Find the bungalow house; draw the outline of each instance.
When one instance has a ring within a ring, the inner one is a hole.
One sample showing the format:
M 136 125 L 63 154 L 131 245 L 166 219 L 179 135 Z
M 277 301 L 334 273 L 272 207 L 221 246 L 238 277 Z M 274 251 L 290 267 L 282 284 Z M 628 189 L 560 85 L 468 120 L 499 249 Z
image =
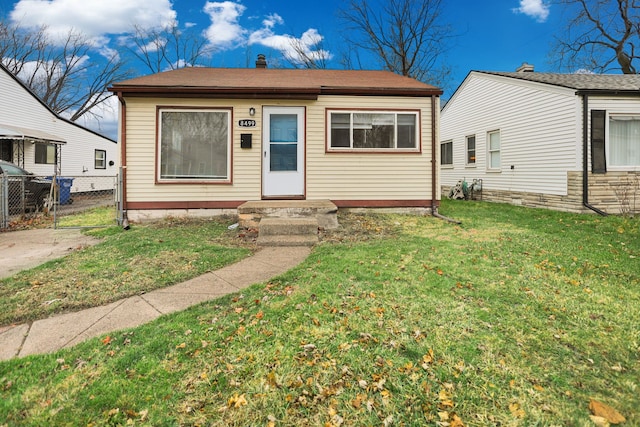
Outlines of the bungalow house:
M 439 199 L 437 180 L 437 130 L 441 89 L 387 71 L 268 69 L 260 56 L 255 68 L 237 69 L 213 68 L 184 68 L 119 82 L 110 88 L 121 100 L 120 127 L 121 162 L 124 170 L 123 205 L 129 219 L 137 220 L 168 215 L 208 215 L 227 212 L 236 213 L 239 206 L 250 201 L 310 202 L 331 201 L 339 208 L 416 208 L 428 211 L 437 207 Z
M 54 112 L 15 76 L 0 64 L 0 159 L 12 162 L 37 175 L 48 176 L 56 175 L 67 177 L 113 177 L 117 174 L 118 151 L 117 142 L 62 117 Z M 98 179 L 94 181 L 89 180 L 76 180 L 70 192 L 95 190 L 96 185 L 109 185 L 109 189 L 113 189 L 113 179 Z
M 575 212 L 621 213 L 640 212 L 640 75 L 555 74 L 534 72 L 532 65 L 523 64 L 517 72 L 499 72 L 471 71 L 441 111 L 441 174 L 442 190 L 446 195 L 460 179 L 470 183 L 477 180 L 482 182 L 480 194 L 483 200 Z

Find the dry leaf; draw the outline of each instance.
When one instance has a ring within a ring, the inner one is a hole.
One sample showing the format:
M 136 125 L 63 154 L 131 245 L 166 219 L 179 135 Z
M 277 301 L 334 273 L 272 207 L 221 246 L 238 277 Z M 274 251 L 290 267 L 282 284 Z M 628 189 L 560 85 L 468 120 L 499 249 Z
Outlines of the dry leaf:
M 618 411 L 611 407 L 593 399 L 591 399 L 589 404 L 589 408 L 593 415 L 604 418 L 607 421 L 612 424 L 619 424 L 625 422 L 626 418 L 619 413 Z
M 525 412 L 521 407 L 519 403 L 514 402 L 514 403 L 509 404 L 509 409 L 513 416 L 517 418 L 524 418 L 525 414 Z
M 590 414 L 590 418 L 594 424 L 598 427 L 610 427 L 610 423 L 604 418 L 599 416 L 591 415 Z

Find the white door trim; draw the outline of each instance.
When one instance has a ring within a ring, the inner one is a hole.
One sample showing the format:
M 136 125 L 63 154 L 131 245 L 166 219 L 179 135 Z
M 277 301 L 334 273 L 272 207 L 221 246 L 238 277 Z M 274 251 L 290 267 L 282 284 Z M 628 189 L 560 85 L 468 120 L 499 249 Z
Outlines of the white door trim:
M 291 107 L 265 106 L 263 108 L 262 141 L 262 198 L 300 198 L 305 196 L 305 166 L 306 140 L 305 107 Z M 283 126 L 278 129 L 274 126 Z

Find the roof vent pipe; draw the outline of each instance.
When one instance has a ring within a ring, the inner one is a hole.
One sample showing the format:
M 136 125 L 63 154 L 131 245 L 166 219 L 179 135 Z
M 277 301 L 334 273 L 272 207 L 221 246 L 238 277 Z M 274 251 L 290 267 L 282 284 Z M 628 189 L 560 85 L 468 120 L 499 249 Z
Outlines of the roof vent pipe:
M 264 54 L 258 54 L 258 57 L 256 63 L 255 62 L 256 68 L 267 68 L 267 63 L 266 58 Z
M 524 62 L 521 66 L 516 69 L 516 72 L 521 73 L 530 72 L 534 72 L 534 65 Z

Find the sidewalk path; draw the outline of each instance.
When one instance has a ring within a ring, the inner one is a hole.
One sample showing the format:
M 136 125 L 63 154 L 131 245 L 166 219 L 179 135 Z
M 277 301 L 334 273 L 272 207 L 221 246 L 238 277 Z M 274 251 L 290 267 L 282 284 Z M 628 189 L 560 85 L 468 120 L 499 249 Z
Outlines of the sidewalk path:
M 72 313 L 64 314 L 26 324 L 4 327 L 0 327 L 0 360 L 7 360 L 16 357 L 52 352 L 77 344 L 85 340 L 113 331 L 137 326 L 155 319 L 161 315 L 185 309 L 196 304 L 238 291 L 252 284 L 265 281 L 294 267 L 304 260 L 310 254 L 310 247 L 267 247 L 237 263 L 173 286 L 152 291 L 142 295 L 130 297 L 107 305 Z

